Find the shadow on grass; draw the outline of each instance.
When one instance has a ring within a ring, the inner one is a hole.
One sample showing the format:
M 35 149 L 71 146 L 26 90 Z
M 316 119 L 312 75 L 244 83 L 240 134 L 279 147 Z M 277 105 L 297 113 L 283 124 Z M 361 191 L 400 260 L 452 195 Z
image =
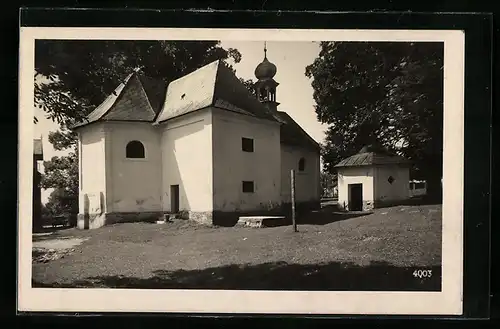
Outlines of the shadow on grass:
M 314 211 L 304 215 L 297 217 L 297 224 L 322 225 L 330 224 L 331 223 L 368 215 L 371 213 L 361 212 L 338 212 L 335 208 L 329 209 L 325 208 L 319 211 Z
M 340 210 L 337 204 L 333 204 L 329 205 L 322 205 L 321 209 L 312 211 L 306 212 L 302 214 L 298 214 L 297 219 L 297 224 L 324 225 L 353 218 L 369 215 L 373 213 L 371 211 L 367 212 L 359 211 L 361 212 L 346 212 Z
M 422 206 L 441 205 L 443 200 L 424 196 L 419 196 L 417 197 L 413 197 L 407 200 L 398 202 L 392 203 L 381 204 L 376 207 L 380 209 L 384 208 L 388 208 L 396 206 Z
M 350 263 L 340 263 L 336 262 L 314 265 L 288 264 L 284 262 L 278 262 L 255 265 L 233 265 L 197 270 L 179 270 L 175 271 L 155 270 L 150 278 L 139 278 L 119 276 L 106 276 L 92 277 L 66 284 L 44 284 L 33 281 L 33 287 L 70 288 L 122 288 L 145 289 L 216 289 L 245 290 L 309 290 L 316 291 L 320 290 L 343 291 L 441 291 L 441 266 L 436 266 L 424 269 L 433 271 L 430 278 L 415 278 L 413 272 L 421 268 L 410 268 L 396 267 L 384 262 L 374 262 L 367 266 L 360 266 Z
M 411 206 L 415 206 L 436 205 L 441 205 L 442 203 L 442 198 L 431 197 L 427 196 L 421 196 L 417 197 L 413 197 L 409 199 L 408 200 L 405 204 L 406 205 Z

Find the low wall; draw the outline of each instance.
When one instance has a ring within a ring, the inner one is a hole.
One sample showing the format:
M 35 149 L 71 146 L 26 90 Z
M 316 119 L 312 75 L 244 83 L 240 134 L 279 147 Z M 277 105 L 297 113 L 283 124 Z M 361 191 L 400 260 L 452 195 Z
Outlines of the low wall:
M 78 214 L 77 223 L 77 227 L 80 229 L 94 229 L 102 227 L 106 225 L 110 225 L 118 223 L 137 222 L 154 222 L 162 218 L 164 213 L 162 212 L 123 212 L 121 213 L 106 213 L 84 214 Z
M 291 221 L 292 210 L 291 203 L 284 203 L 279 206 L 272 209 L 259 209 L 247 211 L 207 211 L 201 212 L 189 211 L 181 212 L 176 216 L 181 219 L 191 220 L 204 225 L 223 226 L 235 226 L 240 216 L 285 216 L 287 220 Z M 106 213 L 78 214 L 77 223 L 78 229 L 95 229 L 106 225 L 110 225 L 118 223 L 137 222 L 154 222 L 162 218 L 167 212 L 121 212 L 119 213 Z M 298 202 L 295 207 L 297 220 L 302 215 L 314 210 L 321 209 L 320 201 Z

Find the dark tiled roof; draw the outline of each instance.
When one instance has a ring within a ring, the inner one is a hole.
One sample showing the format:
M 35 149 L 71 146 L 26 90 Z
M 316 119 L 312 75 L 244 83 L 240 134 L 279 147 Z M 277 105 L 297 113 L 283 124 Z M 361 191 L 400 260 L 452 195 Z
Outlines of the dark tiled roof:
M 212 106 L 246 115 L 281 123 L 281 143 L 302 147 L 317 151 L 321 150 L 319 144 L 315 141 L 285 112 L 271 112 L 251 94 L 230 69 L 226 67 L 222 61 L 218 60 L 202 67 L 168 84 L 160 80 L 150 78 L 136 72 L 129 75 L 102 104 L 89 114 L 87 122 L 74 126 L 75 128 L 97 121 L 139 121 L 160 123 L 197 110 Z
M 217 107 L 247 115 L 275 121 L 276 120 L 263 104 L 250 94 L 247 89 L 239 80 L 230 69 L 226 67 L 222 61 L 218 60 L 202 67 L 201 68 L 170 83 L 168 87 L 164 107 L 156 119 L 156 123 L 160 123 L 167 120 L 201 109 L 211 106 Z
M 43 149 L 42 140 L 40 139 L 34 139 L 33 142 L 33 154 L 36 155 L 43 155 Z
M 138 121 L 153 122 L 158 113 L 163 105 L 166 88 L 165 82 L 147 77 L 136 72 L 128 76 L 95 110 L 88 115 L 86 121 L 72 127 L 77 128 L 96 121 Z
M 316 151 L 320 151 L 320 145 L 312 138 L 298 125 L 294 119 L 289 116 L 286 112 L 278 111 L 275 113 L 275 117 L 282 123 L 280 130 L 281 143 L 295 146 L 299 146 Z
M 347 167 L 362 166 L 375 165 L 398 164 L 410 164 L 410 161 L 398 155 L 392 154 L 383 149 L 379 149 L 368 146 L 361 149 L 358 153 L 339 162 L 335 167 Z
M 143 87 L 139 78 L 134 74 L 123 89 L 111 109 L 100 118 L 101 120 L 110 121 L 141 121 L 152 122 L 156 116 L 156 113 L 153 109 L 144 88 Z
M 89 114 L 84 122 L 78 123 L 72 126 L 72 128 L 77 128 L 99 120 L 100 120 L 102 116 L 106 114 L 114 105 L 133 74 L 129 74 L 125 79 L 106 99 Z
M 154 112 L 158 114 L 163 106 L 164 105 L 167 88 L 167 84 L 164 80 L 148 77 L 144 75 L 137 75 L 147 95 L 149 101 Z

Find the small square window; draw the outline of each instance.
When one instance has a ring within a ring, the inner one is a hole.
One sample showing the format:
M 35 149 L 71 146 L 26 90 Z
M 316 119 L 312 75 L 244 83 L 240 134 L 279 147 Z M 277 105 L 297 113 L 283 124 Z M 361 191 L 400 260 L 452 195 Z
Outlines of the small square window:
M 242 187 L 243 193 L 253 193 L 254 191 L 254 182 L 252 181 L 243 181 L 242 183 Z
M 253 139 L 247 138 L 242 138 L 242 151 L 247 152 L 254 152 L 254 143 Z

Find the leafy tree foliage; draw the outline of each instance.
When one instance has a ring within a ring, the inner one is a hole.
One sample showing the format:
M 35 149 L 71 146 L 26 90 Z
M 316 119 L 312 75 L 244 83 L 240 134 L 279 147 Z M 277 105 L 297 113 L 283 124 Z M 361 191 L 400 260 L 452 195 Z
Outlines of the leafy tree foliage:
M 74 217 L 78 212 L 78 196 L 72 195 L 68 193 L 67 189 L 59 188 L 55 188 L 52 192 L 49 197 L 48 201 L 45 206 L 48 212 L 49 217 L 64 215 Z
M 75 149 L 69 156 L 55 157 L 45 163 L 45 172 L 42 182 L 42 187 L 55 189 L 49 201 L 50 207 L 64 211 L 75 211 L 75 204 L 77 210 L 78 159 L 75 147 L 76 135 L 68 127 L 80 121 L 105 99 L 129 73 L 138 68 L 146 75 L 169 82 L 215 60 L 223 59 L 228 67 L 232 69 L 230 62 L 238 63 L 241 59 L 241 54 L 235 49 L 223 49 L 217 41 L 117 41 L 37 40 L 35 47 L 35 105 L 42 109 L 47 117 L 60 125 L 60 131 L 49 133 L 49 140 L 56 150 Z
M 71 152 L 68 156 L 59 157 L 55 156 L 50 160 L 44 162 L 44 174 L 42 178 L 41 187 L 45 189 L 52 188 L 64 190 L 68 195 L 78 196 L 78 186 L 74 182 L 78 182 L 78 158 L 75 152 Z
M 337 197 L 334 192 L 334 188 L 336 185 L 337 180 L 337 176 L 334 172 L 333 174 L 327 171 L 323 170 L 322 170 L 320 174 L 320 181 L 322 193 L 323 198 L 324 197 Z
M 69 156 L 54 157 L 50 160 L 44 162 L 44 173 L 42 177 L 41 187 L 46 189 L 50 188 L 54 189 L 50 195 L 46 207 L 48 209 L 51 216 L 66 215 L 76 215 L 78 212 L 78 158 L 76 152 L 70 152 Z
M 255 97 L 257 96 L 254 88 L 254 84 L 255 82 L 251 79 L 246 80 L 242 78 L 239 78 L 239 79 L 244 86 L 248 89 L 252 96 L 253 95 Z
M 322 42 L 319 55 L 312 64 L 306 67 L 305 75 L 312 79 L 318 121 L 329 125 L 322 151 L 322 155 L 327 171 L 334 173 L 334 165 L 344 158 L 357 153 L 364 145 L 377 144 L 405 156 L 414 162 L 412 177 L 419 179 L 426 179 L 428 183 L 428 192 L 436 196 L 440 195 L 442 171 L 443 117 L 443 43 L 397 42 Z
M 217 41 L 112 41 L 88 40 L 84 41 L 76 40 L 37 40 L 35 47 L 35 78 L 44 77 L 43 82 L 35 83 L 35 105 L 44 110 L 48 118 L 61 125 L 62 131 L 57 133 L 65 136 L 54 137 L 58 142 L 59 147 L 68 147 L 75 141 L 74 134 L 66 128 L 76 121 L 80 121 L 107 97 L 125 77 L 135 69 L 140 68 L 144 74 L 154 78 L 159 78 L 168 82 L 173 80 L 217 59 L 232 60 L 237 64 L 241 59 L 241 54 L 235 49 L 223 49 Z M 230 64 L 226 60 L 227 65 L 232 68 Z

